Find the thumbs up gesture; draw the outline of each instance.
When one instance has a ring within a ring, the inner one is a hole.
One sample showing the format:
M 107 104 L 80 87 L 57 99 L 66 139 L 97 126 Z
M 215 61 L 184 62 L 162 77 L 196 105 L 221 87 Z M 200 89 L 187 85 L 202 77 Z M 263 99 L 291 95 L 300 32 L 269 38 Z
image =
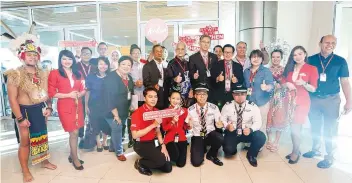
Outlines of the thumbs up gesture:
M 223 72 L 222 70 L 221 72 L 217 78 L 218 81 L 220 82 L 224 81 L 224 77 Z
M 263 83 L 261 85 L 261 89 L 264 91 L 268 90 L 267 89 L 267 85 L 265 84 L 265 80 L 263 80 Z
M 182 80 L 181 73 L 179 73 L 178 76 L 175 77 L 174 80 L 176 83 L 180 83 Z
M 231 78 L 232 82 L 233 83 L 237 83 L 238 81 L 238 80 L 233 74 L 232 76 L 232 80 Z
M 194 79 L 198 79 L 199 78 L 199 74 L 198 69 L 195 74 L 194 72 Z
M 222 121 L 217 121 L 215 124 L 216 127 L 219 128 L 223 128 L 223 124 Z

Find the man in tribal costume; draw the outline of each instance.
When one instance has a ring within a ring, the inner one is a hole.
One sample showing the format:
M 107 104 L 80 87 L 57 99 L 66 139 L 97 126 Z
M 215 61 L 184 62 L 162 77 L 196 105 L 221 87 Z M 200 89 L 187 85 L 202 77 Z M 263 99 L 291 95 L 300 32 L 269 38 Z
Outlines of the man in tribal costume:
M 35 35 L 25 34 L 12 41 L 10 44 L 11 48 L 16 50 L 18 58 L 22 61 L 23 65 L 15 69 L 8 70 L 5 74 L 7 78 L 7 84 L 9 100 L 12 111 L 15 116 L 20 135 L 20 144 L 18 152 L 19 159 L 23 174 L 23 182 L 32 182 L 34 179 L 28 167 L 29 154 L 32 158 L 32 165 L 42 163 L 42 168 L 53 170 L 58 167 L 47 160 L 50 158 L 48 143 L 47 122 L 47 117 L 51 115 L 52 110 L 51 105 L 51 101 L 48 97 L 47 91 L 48 77 L 48 72 L 40 69 L 37 65 L 40 60 L 41 49 L 35 43 L 36 39 Z

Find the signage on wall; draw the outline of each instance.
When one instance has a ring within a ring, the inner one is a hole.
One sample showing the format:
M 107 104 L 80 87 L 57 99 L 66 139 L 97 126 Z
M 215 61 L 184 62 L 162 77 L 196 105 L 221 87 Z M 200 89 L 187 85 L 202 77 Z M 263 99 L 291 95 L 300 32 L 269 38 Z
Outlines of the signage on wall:
M 180 36 L 178 40 L 184 42 L 187 46 L 187 48 L 188 50 L 193 52 L 201 50 L 199 49 L 201 48 L 197 45 L 195 46 L 196 43 L 198 43 L 201 36 L 201 35 L 197 35 L 193 36 Z M 224 34 L 220 34 L 218 30 L 218 27 L 213 27 L 210 25 L 199 29 L 199 32 L 203 34 L 202 35 L 209 35 L 211 38 L 211 40 L 220 40 L 224 39 Z M 172 43 L 172 46 L 174 47 L 178 44 L 176 43 Z
M 90 41 L 59 41 L 59 47 L 95 47 L 97 46 L 97 42 L 94 40 Z
M 145 32 L 146 38 L 151 42 L 157 41 L 155 42 L 160 43 L 162 42 L 167 38 L 168 34 L 168 27 L 166 23 L 163 20 L 156 18 L 148 21 L 147 25 L 146 23 Z

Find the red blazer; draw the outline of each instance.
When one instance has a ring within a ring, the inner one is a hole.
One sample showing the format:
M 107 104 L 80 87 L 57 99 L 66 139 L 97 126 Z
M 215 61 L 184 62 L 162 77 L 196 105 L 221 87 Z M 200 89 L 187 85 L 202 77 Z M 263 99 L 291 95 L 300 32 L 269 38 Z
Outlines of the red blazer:
M 84 125 L 83 106 L 81 100 L 78 100 L 78 111 L 75 103 L 75 99 L 69 98 L 59 98 L 57 104 L 57 106 L 59 117 L 65 131 L 67 132 L 71 132 L 82 127 Z M 82 92 L 85 88 L 83 76 L 79 80 L 74 77 L 74 85 L 72 88 L 68 78 L 62 77 L 57 69 L 51 71 L 49 75 L 48 84 L 48 94 L 51 99 L 55 94 L 59 93 L 63 93 L 65 94 L 69 93 L 73 91 L 77 91 Z M 78 113 L 78 125 L 76 122 L 76 113 Z
M 298 81 L 299 77 L 302 77 L 303 80 L 316 88 L 317 88 L 318 79 L 319 77 L 318 72 L 316 67 L 308 64 L 307 63 L 303 65 L 298 75 L 297 79 Z M 289 82 L 290 82 L 295 85 L 295 86 L 297 89 L 297 93 L 296 104 L 299 105 L 310 105 L 310 99 L 309 92 L 303 87 L 305 86 L 299 86 L 295 84 L 292 79 L 293 72 L 289 72 L 287 77 L 282 80 L 282 83 Z
M 180 109 L 183 110 L 183 113 L 179 118 L 178 122 L 174 125 L 172 123 L 172 119 L 174 118 L 164 118 L 162 123 L 162 127 L 166 134 L 164 138 L 164 143 L 166 144 L 170 142 L 173 142 L 176 135 L 177 133 L 179 136 L 179 142 L 182 141 L 186 141 L 187 139 L 184 131 L 188 129 L 188 125 L 185 122 L 185 120 L 188 115 L 188 110 L 185 108 Z

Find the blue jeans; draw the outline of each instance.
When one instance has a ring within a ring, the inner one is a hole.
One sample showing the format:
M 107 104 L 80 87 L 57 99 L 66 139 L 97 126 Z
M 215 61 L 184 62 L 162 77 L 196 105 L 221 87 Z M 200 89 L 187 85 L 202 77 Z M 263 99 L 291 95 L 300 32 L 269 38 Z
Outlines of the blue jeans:
M 111 137 L 112 143 L 114 147 L 116 155 L 118 156 L 123 154 L 122 137 L 122 130 L 123 126 L 126 122 L 126 119 L 121 119 L 121 124 L 119 124 L 112 118 L 105 118 L 105 119 L 109 125 L 111 129 Z

